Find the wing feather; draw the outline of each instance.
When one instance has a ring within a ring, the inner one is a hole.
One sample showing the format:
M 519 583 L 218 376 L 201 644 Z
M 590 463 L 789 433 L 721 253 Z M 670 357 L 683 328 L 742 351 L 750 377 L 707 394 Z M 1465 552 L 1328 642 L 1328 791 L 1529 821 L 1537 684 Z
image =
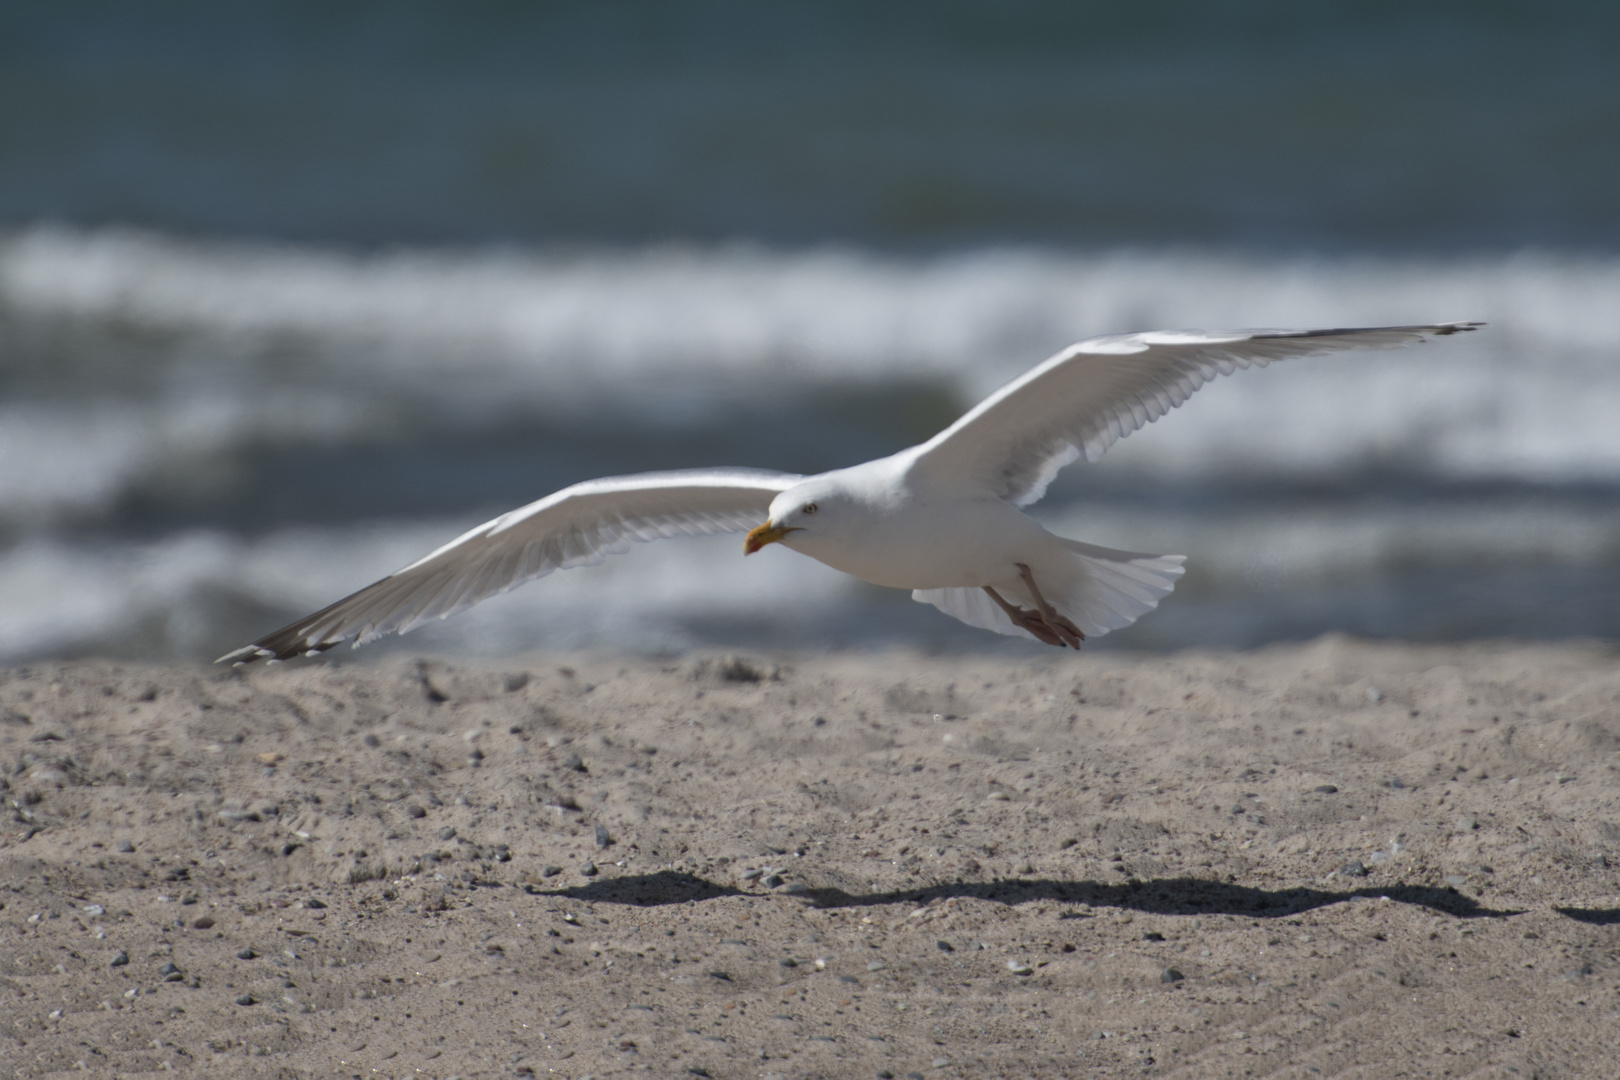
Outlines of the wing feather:
M 350 638 L 357 645 L 389 633 L 403 633 L 431 619 L 448 617 L 554 570 L 592 564 L 629 549 L 631 542 L 709 533 L 743 531 L 762 520 L 774 496 L 801 479 L 798 475 L 750 469 L 714 469 L 649 473 L 580 483 L 478 526 L 402 570 L 221 658 L 239 663 L 317 653 Z
M 1038 500 L 1059 469 L 1081 457 L 1094 462 L 1115 442 L 1169 412 L 1214 378 L 1279 360 L 1345 350 L 1392 347 L 1473 329 L 1481 323 L 1449 323 L 1432 325 L 1315 330 L 1162 331 L 1104 336 L 1076 343 L 1003 387 L 916 451 L 911 474 L 942 486 L 981 494 L 987 491 L 1023 507 Z

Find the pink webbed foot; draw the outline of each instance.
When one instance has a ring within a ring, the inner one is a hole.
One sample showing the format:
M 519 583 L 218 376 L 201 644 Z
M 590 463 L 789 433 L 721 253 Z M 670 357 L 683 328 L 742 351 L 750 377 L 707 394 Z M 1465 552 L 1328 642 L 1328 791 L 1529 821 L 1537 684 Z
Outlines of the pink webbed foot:
M 1017 564 L 1026 585 L 1039 607 L 1035 610 L 1025 609 L 1011 603 L 989 586 L 983 589 L 1017 626 L 1027 631 L 1045 644 L 1060 647 L 1080 648 L 1085 636 L 1071 620 L 1057 612 L 1044 600 L 1026 564 Z

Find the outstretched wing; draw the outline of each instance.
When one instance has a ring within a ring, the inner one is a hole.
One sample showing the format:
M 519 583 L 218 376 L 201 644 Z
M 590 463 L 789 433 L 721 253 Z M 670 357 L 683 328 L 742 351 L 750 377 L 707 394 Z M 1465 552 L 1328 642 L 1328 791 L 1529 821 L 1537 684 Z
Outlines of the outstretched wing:
M 1059 469 L 1077 459 L 1097 460 L 1114 442 L 1167 413 L 1216 376 L 1284 359 L 1353 349 L 1386 348 L 1474 329 L 1482 323 L 1450 323 L 1438 325 L 1318 330 L 1158 331 L 1091 338 L 1071 346 L 998 390 L 919 449 L 912 467 L 914 476 L 966 491 L 989 492 L 1022 507 L 1038 500 Z
M 801 479 L 797 475 L 750 469 L 732 468 L 659 472 L 586 481 L 484 523 L 409 566 L 333 604 L 220 658 L 239 663 L 317 653 L 350 638 L 358 645 L 392 632 L 403 633 L 432 618 L 445 618 L 525 582 L 556 570 L 591 564 L 628 549 L 629 543 L 685 535 L 744 531 L 763 519 L 774 496 Z

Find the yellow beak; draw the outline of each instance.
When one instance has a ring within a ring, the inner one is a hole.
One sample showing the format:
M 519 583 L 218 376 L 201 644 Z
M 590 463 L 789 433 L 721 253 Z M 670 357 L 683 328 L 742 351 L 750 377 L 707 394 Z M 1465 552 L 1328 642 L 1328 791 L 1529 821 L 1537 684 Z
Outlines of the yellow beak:
M 797 527 L 778 527 L 768 521 L 749 532 L 746 537 L 744 548 L 745 556 L 753 554 L 769 544 L 779 542 L 789 533 L 802 530 Z

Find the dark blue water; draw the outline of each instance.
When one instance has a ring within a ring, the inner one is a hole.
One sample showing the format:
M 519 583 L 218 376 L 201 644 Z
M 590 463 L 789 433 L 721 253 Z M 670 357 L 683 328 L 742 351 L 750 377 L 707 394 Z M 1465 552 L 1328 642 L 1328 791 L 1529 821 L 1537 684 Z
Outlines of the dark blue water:
M 222 2 L 53 2 L 0 4 L 0 223 L 125 224 L 180 232 L 364 244 L 603 242 L 734 239 L 936 247 L 1013 240 L 1065 245 L 1181 243 L 1340 250 L 1508 249 L 1526 245 L 1615 250 L 1620 236 L 1620 6 L 1603 0 L 1408 2 L 1097 2 L 762 3 L 649 0 L 610 3 Z

